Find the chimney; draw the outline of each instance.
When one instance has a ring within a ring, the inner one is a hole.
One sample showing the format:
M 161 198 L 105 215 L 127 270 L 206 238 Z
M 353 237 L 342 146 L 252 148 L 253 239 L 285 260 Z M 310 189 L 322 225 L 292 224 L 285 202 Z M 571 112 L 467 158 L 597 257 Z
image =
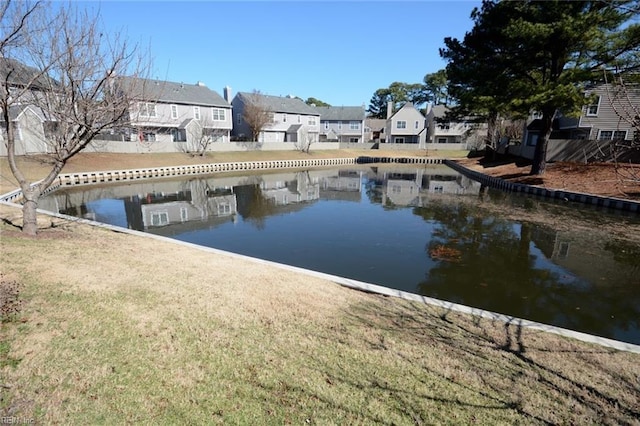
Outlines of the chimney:
M 394 102 L 392 101 L 388 101 L 387 106 L 387 119 L 390 119 L 393 114 L 393 110 Z
M 224 97 L 225 100 L 230 103 L 231 101 L 231 89 L 229 86 L 225 86 L 223 91 Z

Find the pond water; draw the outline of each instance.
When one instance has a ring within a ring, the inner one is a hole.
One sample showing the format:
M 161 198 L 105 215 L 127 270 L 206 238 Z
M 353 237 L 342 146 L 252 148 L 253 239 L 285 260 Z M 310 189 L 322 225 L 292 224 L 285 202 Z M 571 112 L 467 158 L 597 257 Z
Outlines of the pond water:
M 190 177 L 179 180 L 149 180 L 115 186 L 76 187 L 52 192 L 40 202 L 40 208 L 160 235 L 188 242 L 333 274 L 636 344 L 640 344 L 640 240 L 624 236 L 640 236 L 640 223 L 637 217 L 613 214 L 574 204 L 562 204 L 487 189 L 445 166 L 418 166 L 380 165 L 236 175 L 224 174 Z

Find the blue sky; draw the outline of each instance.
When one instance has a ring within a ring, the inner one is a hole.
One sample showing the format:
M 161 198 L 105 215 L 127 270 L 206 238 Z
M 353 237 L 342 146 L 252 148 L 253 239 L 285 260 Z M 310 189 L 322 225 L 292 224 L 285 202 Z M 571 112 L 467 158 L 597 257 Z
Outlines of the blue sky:
M 462 38 L 472 27 L 471 12 L 481 1 L 328 1 L 267 1 L 247 2 L 198 1 L 186 2 L 162 1 L 105 1 L 100 2 L 74 2 L 77 7 L 85 6 L 94 11 L 99 7 L 105 31 L 124 33 L 129 40 L 149 49 L 153 60 L 152 78 L 188 83 L 204 82 L 207 86 L 221 94 L 224 86 L 230 86 L 233 92 L 258 90 L 266 94 L 281 96 L 292 95 L 303 98 L 314 97 L 334 105 L 368 105 L 374 91 L 395 82 L 420 83 L 425 75 L 446 66 L 437 52 L 446 36 Z

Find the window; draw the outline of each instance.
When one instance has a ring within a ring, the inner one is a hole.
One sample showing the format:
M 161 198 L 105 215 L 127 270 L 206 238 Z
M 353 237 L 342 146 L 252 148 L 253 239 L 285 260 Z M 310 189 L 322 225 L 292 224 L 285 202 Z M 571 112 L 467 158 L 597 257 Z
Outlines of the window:
M 397 121 L 396 126 L 397 129 L 405 129 L 407 124 L 406 121 Z
M 200 120 L 201 117 L 200 112 L 200 108 L 199 106 L 195 106 L 194 109 L 194 117 L 196 120 Z
M 360 128 L 360 123 L 356 121 L 351 121 L 349 124 L 350 131 L 351 130 L 359 130 Z
M 626 140 L 627 132 L 628 131 L 622 131 L 604 130 L 600 130 L 598 136 L 598 140 Z
M 534 133 L 530 134 L 529 133 L 526 145 L 529 146 L 536 146 L 538 138 L 539 135 Z
M 156 109 L 155 104 L 147 103 L 140 103 L 139 106 L 140 116 L 143 117 L 156 117 Z
M 614 131 L 613 134 L 613 139 L 616 140 L 626 140 L 627 131 Z
M 151 215 L 151 225 L 154 226 L 159 226 L 166 225 L 169 223 L 169 219 L 168 212 L 164 211 L 166 212 L 152 212 Z
M 269 123 L 275 123 L 275 114 L 273 112 L 270 112 L 268 113 Z
M 231 214 L 231 207 L 229 203 L 230 202 L 220 202 L 218 205 L 217 209 L 218 211 L 218 215 L 227 215 Z
M 299 115 L 297 115 L 297 122 L 300 123 L 301 123 L 301 116 Z
M 443 130 L 449 130 L 450 128 L 450 123 L 442 123 L 437 125 L 438 129 Z
M 283 122 L 285 122 L 286 124 L 287 120 L 287 114 L 285 114 L 287 113 L 283 114 Z
M 342 128 L 342 122 L 340 122 L 342 121 L 338 122 L 338 129 L 341 130 Z
M 188 220 L 188 212 L 186 208 L 185 207 L 181 207 L 180 210 L 180 216 L 181 222 L 184 222 Z
M 437 141 L 437 143 L 447 143 L 447 138 L 438 138 Z
M 312 116 L 311 115 L 308 119 L 308 125 L 314 125 L 315 127 L 316 123 L 316 117 Z
M 178 117 L 178 110 L 177 105 L 171 105 L 171 118 L 173 119 L 177 119 Z
M 215 121 L 225 121 L 226 119 L 226 113 L 224 109 L 218 108 L 213 108 L 212 111 L 212 119 Z
M 587 105 L 586 110 L 586 116 L 597 116 L 598 114 L 599 105 L 600 101 L 600 96 L 597 96 L 594 104 Z
M 329 129 L 329 123 L 327 120 L 324 124 L 324 128 L 325 130 Z
M 415 129 L 418 129 L 419 127 L 419 121 L 416 120 L 415 123 Z
M 241 115 L 237 115 L 236 122 L 236 124 L 241 125 L 242 123 L 242 117 Z
M 397 137 L 395 138 L 394 139 L 394 143 L 399 143 L 403 144 L 405 142 L 404 137 Z
M 359 143 L 359 138 L 355 137 L 351 137 L 350 139 L 349 137 L 349 142 L 352 143 Z

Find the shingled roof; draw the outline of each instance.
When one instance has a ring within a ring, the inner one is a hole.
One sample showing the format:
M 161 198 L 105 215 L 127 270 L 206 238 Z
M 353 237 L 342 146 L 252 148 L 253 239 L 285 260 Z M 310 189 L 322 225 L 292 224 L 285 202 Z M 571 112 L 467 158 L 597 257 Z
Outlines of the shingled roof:
M 7 77 L 10 85 L 21 87 L 25 87 L 29 85 L 31 89 L 42 90 L 48 90 L 55 89 L 58 84 L 55 80 L 33 67 L 28 66 L 14 59 L 8 58 L 0 58 L 0 80 L 5 81 Z
M 330 106 L 328 107 L 315 107 L 320 114 L 322 121 L 362 121 L 365 117 L 365 111 L 363 107 L 359 106 Z
M 140 98 L 157 102 L 193 105 L 217 107 L 230 107 L 230 104 L 221 96 L 216 92 L 210 89 L 205 85 L 201 83 L 189 84 L 166 81 L 128 77 L 119 77 L 117 81 L 121 88 L 135 98 Z
M 262 107 L 273 112 L 312 115 L 320 116 L 320 113 L 313 107 L 307 104 L 299 98 L 291 97 L 284 97 L 260 94 L 256 93 L 240 92 L 236 95 L 242 98 L 244 102 L 251 102 L 254 97 L 258 99 Z

